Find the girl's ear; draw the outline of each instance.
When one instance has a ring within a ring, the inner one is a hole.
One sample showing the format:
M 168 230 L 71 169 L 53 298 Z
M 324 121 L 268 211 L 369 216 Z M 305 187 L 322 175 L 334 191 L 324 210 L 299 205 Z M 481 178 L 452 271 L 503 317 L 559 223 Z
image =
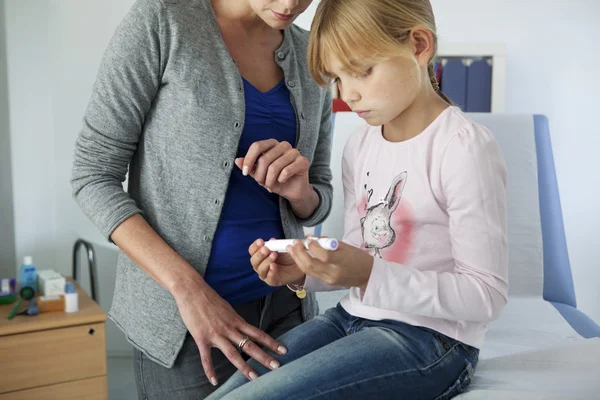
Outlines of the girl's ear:
M 410 45 L 418 63 L 422 67 L 426 67 L 435 53 L 435 41 L 433 33 L 428 29 L 421 26 L 417 26 L 410 31 L 409 36 Z

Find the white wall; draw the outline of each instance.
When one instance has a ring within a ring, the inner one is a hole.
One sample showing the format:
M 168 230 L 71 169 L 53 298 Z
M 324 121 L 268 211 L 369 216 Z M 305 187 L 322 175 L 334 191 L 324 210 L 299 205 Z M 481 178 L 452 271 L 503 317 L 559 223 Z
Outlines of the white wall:
M 15 248 L 18 261 L 25 255 L 32 255 L 36 264 L 43 268 L 55 266 L 56 262 L 55 164 L 52 104 L 50 89 L 52 78 L 49 69 L 50 50 L 47 39 L 49 18 L 49 3 L 36 1 L 5 1 L 6 45 L 8 80 L 8 90 L 9 121 L 12 166 L 12 186 L 14 209 L 14 226 Z
M 52 268 L 66 275 L 71 275 L 71 252 L 75 239 L 82 237 L 94 242 L 97 255 L 100 306 L 107 312 L 113 295 L 116 261 L 116 252 L 82 213 L 72 198 L 69 181 L 75 140 L 82 124 L 83 117 L 103 52 L 114 30 L 133 1 L 27 0 L 5 0 L 6 24 L 6 48 L 8 63 L 9 111 L 15 227 L 14 231 L 17 265 L 24 255 L 31 254 L 38 269 Z M 107 347 L 110 354 L 130 354 L 130 346 L 111 321 L 107 325 Z M 82 286 L 89 291 L 87 264 L 82 250 Z
M 13 204 L 12 181 L 11 154 L 8 115 L 8 95 L 5 44 L 5 33 L 4 4 L 0 1 L 0 228 L 0 277 L 8 277 L 13 276 L 13 270 L 16 262 L 15 255 L 14 227 Z
M 69 181 L 73 147 L 103 51 L 116 26 L 134 0 L 4 0 L 6 16 L 6 50 L 8 58 L 9 110 L 16 253 L 18 258 L 31 253 L 41 268 L 54 268 L 69 275 L 71 245 L 80 235 L 99 243 L 106 242 L 72 201 Z M 550 120 L 569 247 L 580 308 L 600 323 L 600 295 L 596 289 L 600 280 L 600 246 L 592 240 L 594 228 L 600 225 L 600 212 L 594 207 L 598 197 L 600 158 L 594 154 L 600 143 L 593 104 L 600 91 L 600 81 L 595 74 L 595 67 L 600 64 L 600 55 L 596 50 L 600 37 L 597 20 L 600 15 L 600 2 L 593 0 L 513 1 L 491 0 L 433 0 L 442 41 L 453 42 L 506 43 L 508 50 L 506 108 L 508 112 L 546 113 Z M 108 309 L 114 280 L 114 254 L 107 245 L 100 247 L 101 306 Z M 298 20 L 298 24 L 308 29 L 316 3 Z M 109 349 L 125 349 L 126 345 L 109 335 Z

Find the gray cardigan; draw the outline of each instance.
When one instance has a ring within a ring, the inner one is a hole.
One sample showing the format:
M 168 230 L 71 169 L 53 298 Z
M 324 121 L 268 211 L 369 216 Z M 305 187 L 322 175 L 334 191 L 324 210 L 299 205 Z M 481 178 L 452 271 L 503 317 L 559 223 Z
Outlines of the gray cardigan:
M 200 273 L 204 274 L 228 185 L 245 117 L 245 103 L 241 76 L 223 41 L 209 0 L 138 0 L 118 28 L 105 53 L 76 145 L 71 180 L 75 199 L 84 212 L 108 238 L 116 227 L 130 216 L 140 212 L 162 238 Z M 328 90 L 319 87 L 310 77 L 306 63 L 308 33 L 296 26 L 285 29 L 283 43 L 274 54 L 275 61 L 282 68 L 297 117 L 297 148 L 311 163 L 309 179 L 320 198 L 320 204 L 312 216 L 303 221 L 294 215 L 288 202 L 280 198 L 281 219 L 286 238 L 304 237 L 303 226 L 313 226 L 322 222 L 330 212 L 332 195 L 330 163 L 331 99 Z M 161 365 L 172 367 L 183 343 L 187 331 L 172 296 L 122 253 L 118 260 L 116 283 L 110 317 L 122 329 L 133 344 Z M 303 317 L 310 320 L 317 312 L 316 300 L 312 295 L 303 300 Z M 129 181 L 127 193 L 121 188 L 129 167 Z

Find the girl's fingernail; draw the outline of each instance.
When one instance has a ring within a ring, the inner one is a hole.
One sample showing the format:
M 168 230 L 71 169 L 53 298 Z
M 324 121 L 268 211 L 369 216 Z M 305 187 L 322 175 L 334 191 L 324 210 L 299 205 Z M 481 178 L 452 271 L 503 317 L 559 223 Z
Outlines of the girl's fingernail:
M 213 386 L 217 386 L 218 385 L 218 381 L 217 381 L 216 377 L 212 377 L 211 379 L 210 377 L 210 381 Z
M 280 367 L 280 364 L 276 361 L 272 361 L 271 360 L 270 365 L 273 369 L 276 369 Z
M 243 171 L 242 172 L 244 176 L 247 176 L 249 171 L 249 167 L 245 165 L 243 168 Z
M 267 255 L 269 251 L 267 247 L 263 247 L 261 250 L 261 253 L 265 255 Z
M 281 346 L 278 347 L 278 352 L 281 354 L 285 354 L 287 353 L 287 349 L 285 347 Z
M 258 378 L 258 375 L 253 371 L 249 373 L 251 380 L 256 380 L 254 379 Z

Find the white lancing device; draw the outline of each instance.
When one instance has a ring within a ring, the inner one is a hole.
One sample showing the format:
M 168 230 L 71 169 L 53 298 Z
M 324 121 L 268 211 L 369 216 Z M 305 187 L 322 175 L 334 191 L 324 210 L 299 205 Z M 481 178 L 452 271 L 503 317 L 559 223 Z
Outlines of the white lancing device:
M 283 239 L 281 240 L 272 240 L 265 242 L 265 245 L 269 250 L 283 253 L 287 253 L 287 246 L 293 246 L 295 240 L 299 239 Z M 308 249 L 308 245 L 310 241 L 315 241 L 324 249 L 329 251 L 333 251 L 337 249 L 339 244 L 337 239 L 327 238 L 322 238 L 316 239 L 308 239 L 300 240 L 303 244 L 306 249 Z

